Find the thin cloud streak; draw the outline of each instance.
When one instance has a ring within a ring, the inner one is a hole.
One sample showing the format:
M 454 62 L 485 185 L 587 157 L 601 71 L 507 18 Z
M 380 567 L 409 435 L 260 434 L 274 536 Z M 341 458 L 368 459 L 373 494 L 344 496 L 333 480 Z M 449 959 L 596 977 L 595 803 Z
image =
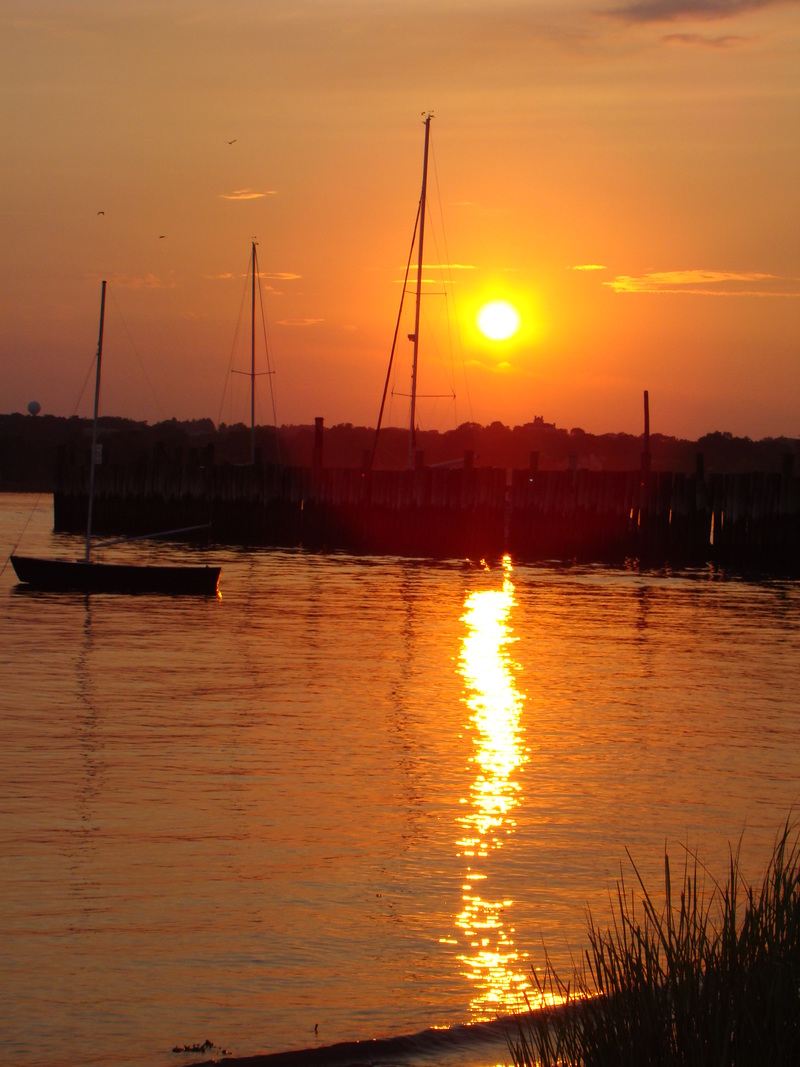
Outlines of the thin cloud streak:
M 800 297 L 800 286 L 797 279 L 781 279 L 771 274 L 755 272 L 731 272 L 696 269 L 679 271 L 656 272 L 638 276 L 621 275 L 602 284 L 618 293 L 674 294 L 706 296 L 739 297 L 745 296 L 752 297 Z M 787 281 L 796 287 L 786 289 Z M 775 283 L 781 288 L 774 288 Z
M 268 272 L 258 271 L 257 274 L 258 279 L 287 281 L 301 279 L 303 276 L 292 272 Z M 233 278 L 244 278 L 250 276 L 244 273 L 235 275 L 231 272 L 224 272 L 213 275 L 206 275 L 207 280 L 229 280 Z
M 630 23 L 659 23 L 683 19 L 713 21 L 730 18 L 775 6 L 798 2 L 798 0 L 632 0 L 632 2 L 610 10 L 608 14 Z
M 286 319 L 277 320 L 276 325 L 292 327 L 306 327 L 318 324 L 326 321 L 322 318 L 305 318 L 296 320 Z
M 699 34 L 677 33 L 663 36 L 662 41 L 667 44 L 675 44 L 715 49 L 724 49 L 738 46 L 747 43 L 747 39 L 743 37 L 734 35 L 715 37 L 705 37 Z
M 115 275 L 111 280 L 111 284 L 116 288 L 135 290 L 157 290 L 167 288 L 167 285 L 156 275 L 152 273 L 138 276 L 123 274 Z
M 241 189 L 229 194 L 219 194 L 219 197 L 228 200 L 248 200 L 277 195 L 277 190 L 254 191 L 249 189 Z
M 470 264 L 455 263 L 451 264 L 432 263 L 428 264 L 423 264 L 423 270 L 476 270 L 477 266 Z M 417 264 L 410 264 L 410 270 L 417 271 Z
M 421 285 L 442 285 L 446 284 L 443 279 L 425 278 L 421 278 Z M 407 279 L 403 278 L 398 278 L 394 280 L 394 284 L 403 285 Z M 452 279 L 449 284 L 456 284 Z M 414 285 L 416 285 L 416 278 L 414 281 Z

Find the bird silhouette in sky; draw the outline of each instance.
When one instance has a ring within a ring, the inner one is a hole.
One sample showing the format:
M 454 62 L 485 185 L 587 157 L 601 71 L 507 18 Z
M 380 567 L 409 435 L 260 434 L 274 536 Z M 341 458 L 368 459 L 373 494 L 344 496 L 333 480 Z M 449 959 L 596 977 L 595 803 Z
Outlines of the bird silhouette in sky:
M 97 212 L 97 215 L 104 215 L 105 213 L 105 212 L 101 210 Z
M 227 142 L 230 146 L 231 145 L 236 142 L 237 139 L 235 137 L 234 139 Z

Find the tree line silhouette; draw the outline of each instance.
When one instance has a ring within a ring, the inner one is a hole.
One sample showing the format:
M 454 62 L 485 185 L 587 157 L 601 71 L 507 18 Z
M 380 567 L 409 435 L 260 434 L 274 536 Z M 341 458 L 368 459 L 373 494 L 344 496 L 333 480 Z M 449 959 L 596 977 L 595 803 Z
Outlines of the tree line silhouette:
M 466 422 L 449 431 L 421 430 L 416 435 L 420 461 L 429 466 L 461 465 L 466 454 L 475 466 L 520 470 L 533 466 L 541 470 L 584 469 L 618 471 L 639 469 L 645 445 L 643 435 L 624 433 L 591 434 L 578 427 L 565 430 L 538 418 L 532 422 L 510 427 L 496 421 L 487 426 Z M 153 424 L 115 417 L 100 418 L 99 428 L 105 463 L 126 464 L 158 451 L 197 457 L 201 463 L 238 465 L 251 462 L 251 429 L 241 423 L 217 426 L 209 419 L 182 421 L 172 419 Z M 88 418 L 0 414 L 0 491 L 52 491 L 60 455 L 88 452 L 92 425 Z M 707 474 L 785 471 L 787 459 L 800 453 L 800 438 L 775 437 L 755 440 L 716 430 L 693 441 L 660 434 L 649 435 L 650 468 L 687 474 L 695 472 L 700 454 Z M 311 424 L 255 427 L 257 462 L 300 467 L 312 465 L 319 429 Z M 358 468 L 368 463 L 375 444 L 375 429 L 343 422 L 322 430 L 322 462 L 327 467 Z M 408 430 L 391 427 L 382 429 L 374 451 L 376 468 L 400 470 L 408 465 Z

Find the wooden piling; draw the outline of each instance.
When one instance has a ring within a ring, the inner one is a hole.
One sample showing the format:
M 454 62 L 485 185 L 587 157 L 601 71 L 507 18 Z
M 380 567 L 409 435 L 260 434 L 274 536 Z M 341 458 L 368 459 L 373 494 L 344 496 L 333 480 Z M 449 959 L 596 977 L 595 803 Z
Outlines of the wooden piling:
M 129 464 L 105 464 L 97 470 L 94 525 L 99 534 L 131 536 L 211 522 L 211 540 L 229 544 L 287 546 L 418 556 L 489 558 L 508 552 L 517 560 L 569 560 L 685 566 L 712 562 L 735 568 L 800 570 L 800 480 L 787 459 L 778 473 L 740 473 L 706 476 L 702 456 L 698 456 L 695 474 L 637 471 L 540 470 L 532 455 L 529 469 L 479 468 L 467 452 L 460 468 L 426 467 L 422 461 L 407 471 L 325 468 L 322 463 L 321 418 L 311 466 L 289 467 L 276 464 L 213 464 L 212 454 L 169 454 L 162 448 Z M 79 532 L 85 528 L 88 482 L 87 456 L 61 454 L 54 502 L 55 530 Z

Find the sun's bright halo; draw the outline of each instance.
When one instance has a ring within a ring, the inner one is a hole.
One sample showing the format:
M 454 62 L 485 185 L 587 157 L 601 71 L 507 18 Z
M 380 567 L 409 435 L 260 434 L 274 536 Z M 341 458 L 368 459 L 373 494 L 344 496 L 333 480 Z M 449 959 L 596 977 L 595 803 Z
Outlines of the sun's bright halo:
M 513 305 L 504 300 L 493 300 L 481 307 L 477 315 L 477 324 L 480 331 L 486 338 L 495 341 L 501 341 L 506 340 L 516 334 L 520 327 L 521 321 L 519 313 Z

